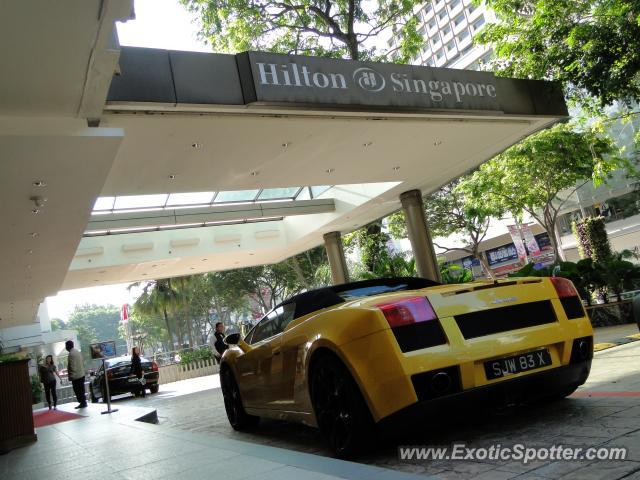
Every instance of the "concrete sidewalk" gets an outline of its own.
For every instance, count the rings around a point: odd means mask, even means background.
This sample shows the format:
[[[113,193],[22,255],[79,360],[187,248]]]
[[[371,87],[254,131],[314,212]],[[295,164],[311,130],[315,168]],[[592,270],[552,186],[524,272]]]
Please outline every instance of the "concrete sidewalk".
[[[140,422],[133,420],[147,409],[118,405],[119,411],[111,415],[100,415],[106,407],[100,404],[91,406],[82,413],[85,417],[37,429],[38,442],[0,457],[0,479],[52,480],[87,477],[121,480],[176,478],[181,480],[217,478],[228,480],[254,479],[275,480],[325,480],[338,479],[401,480],[424,479],[425,476],[412,475],[387,469],[235,440],[211,433],[194,433]],[[62,406],[63,410],[74,411],[71,406]]]

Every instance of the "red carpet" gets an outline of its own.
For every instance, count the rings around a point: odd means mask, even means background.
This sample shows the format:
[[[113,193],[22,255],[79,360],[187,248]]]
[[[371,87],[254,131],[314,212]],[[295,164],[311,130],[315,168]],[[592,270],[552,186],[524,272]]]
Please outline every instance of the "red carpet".
[[[59,410],[50,410],[41,410],[33,412],[34,421],[34,425],[36,428],[50,425],[80,418],[84,418],[82,416],[74,413],[71,413]]]

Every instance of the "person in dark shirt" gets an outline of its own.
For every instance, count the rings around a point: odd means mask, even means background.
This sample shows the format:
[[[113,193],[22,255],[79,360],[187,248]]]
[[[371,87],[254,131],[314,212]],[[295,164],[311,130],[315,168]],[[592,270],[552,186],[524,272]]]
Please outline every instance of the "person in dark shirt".
[[[136,395],[136,397],[139,393],[142,397],[146,397],[145,387],[142,381],[144,377],[144,373],[141,364],[141,360],[138,347],[133,347],[132,351],[131,362],[131,374],[141,380]]]
[[[215,341],[214,346],[217,353],[216,357],[219,359],[228,347],[224,340],[225,336],[223,332],[224,332],[224,326],[222,322],[217,322],[215,326]]]
[[[52,355],[47,355],[44,364],[39,367],[40,380],[44,386],[46,398],[49,410],[52,410],[52,399],[53,401],[53,409],[57,409],[56,377],[60,378],[55,364]]]

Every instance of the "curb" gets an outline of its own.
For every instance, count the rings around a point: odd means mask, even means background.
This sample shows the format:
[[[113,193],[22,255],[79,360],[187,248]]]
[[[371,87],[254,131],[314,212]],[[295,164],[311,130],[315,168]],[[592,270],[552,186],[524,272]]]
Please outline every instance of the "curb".
[[[627,336],[623,337],[612,342],[608,342],[598,343],[594,344],[594,352],[598,352],[604,350],[618,346],[630,343],[637,341],[640,341],[640,333],[636,333],[638,334],[634,334]]]

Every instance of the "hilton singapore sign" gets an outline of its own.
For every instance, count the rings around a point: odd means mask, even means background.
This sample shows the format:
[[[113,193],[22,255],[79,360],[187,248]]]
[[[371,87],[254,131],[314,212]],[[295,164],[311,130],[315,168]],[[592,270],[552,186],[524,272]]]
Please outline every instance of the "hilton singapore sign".
[[[238,62],[246,103],[259,102],[341,105],[369,105],[379,107],[403,107],[436,109],[477,110],[500,110],[499,91],[500,79],[490,73],[403,65],[370,63],[312,57],[292,56],[253,52],[238,55]]]

